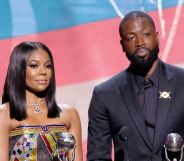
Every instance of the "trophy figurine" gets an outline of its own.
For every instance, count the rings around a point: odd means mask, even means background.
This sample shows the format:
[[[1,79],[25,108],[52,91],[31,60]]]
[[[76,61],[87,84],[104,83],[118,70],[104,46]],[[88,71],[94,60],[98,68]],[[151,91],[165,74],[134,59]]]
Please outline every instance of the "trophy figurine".
[[[55,156],[57,157],[57,160],[62,161],[73,161],[75,158],[75,152],[76,144],[74,136],[70,133],[64,132],[58,134],[58,138],[56,143],[56,147],[52,154],[52,159],[56,161]],[[70,152],[70,156],[69,154]]]
[[[164,149],[166,161],[181,161],[183,157],[183,153],[184,141],[182,137],[180,137],[182,136],[176,133],[171,133],[169,134],[168,134],[165,142]]]

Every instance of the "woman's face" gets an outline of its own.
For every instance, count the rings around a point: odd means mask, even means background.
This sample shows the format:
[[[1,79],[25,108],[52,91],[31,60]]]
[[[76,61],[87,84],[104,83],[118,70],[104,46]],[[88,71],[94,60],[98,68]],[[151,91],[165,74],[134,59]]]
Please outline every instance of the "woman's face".
[[[42,92],[47,89],[48,85],[49,86],[52,74],[52,64],[50,58],[48,54],[45,50],[41,49],[40,49],[33,51],[30,56],[28,60],[27,66],[26,69],[26,86],[27,90],[33,93],[38,93]]]

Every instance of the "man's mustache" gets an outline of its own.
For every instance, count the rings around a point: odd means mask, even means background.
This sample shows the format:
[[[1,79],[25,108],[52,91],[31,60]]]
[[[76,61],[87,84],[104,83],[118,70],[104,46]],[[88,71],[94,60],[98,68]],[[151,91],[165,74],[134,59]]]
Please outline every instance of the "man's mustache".
[[[136,55],[143,50],[146,50],[147,52],[151,52],[151,50],[147,48],[143,47],[136,49],[134,53],[134,55]]]

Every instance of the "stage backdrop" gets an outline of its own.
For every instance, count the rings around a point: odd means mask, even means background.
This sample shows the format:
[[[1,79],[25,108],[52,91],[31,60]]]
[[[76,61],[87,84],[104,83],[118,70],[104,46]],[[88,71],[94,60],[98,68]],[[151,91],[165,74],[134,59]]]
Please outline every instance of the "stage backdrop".
[[[128,64],[119,42],[118,27],[120,21],[127,12],[134,10],[138,10],[145,11],[154,18],[160,37],[161,52],[159,56],[165,61],[175,65],[183,66],[184,62],[184,43],[183,39],[184,35],[184,0],[96,0],[11,0],[0,0],[0,84],[0,98],[1,100],[4,81],[10,54],[14,46],[23,41],[40,41],[46,44],[51,50],[55,59],[57,86],[57,91],[56,95],[58,104],[67,103],[77,108],[81,117],[83,138],[84,158],[85,161],[86,149],[87,130],[88,118],[88,107],[94,86],[98,84],[124,69]]]

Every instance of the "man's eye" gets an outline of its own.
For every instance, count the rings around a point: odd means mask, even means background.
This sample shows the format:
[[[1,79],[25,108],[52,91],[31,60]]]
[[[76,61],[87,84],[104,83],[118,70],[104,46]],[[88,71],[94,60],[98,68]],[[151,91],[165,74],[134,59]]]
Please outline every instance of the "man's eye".
[[[126,40],[128,41],[132,41],[134,38],[134,36],[130,36],[132,37],[127,37]]]
[[[129,40],[133,40],[134,37],[130,37]]]
[[[28,65],[32,68],[37,68],[38,66],[39,65],[33,64]]]
[[[148,33],[144,33],[144,36],[150,36],[152,34]]]

